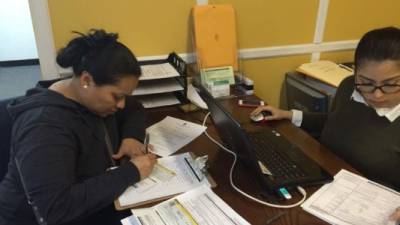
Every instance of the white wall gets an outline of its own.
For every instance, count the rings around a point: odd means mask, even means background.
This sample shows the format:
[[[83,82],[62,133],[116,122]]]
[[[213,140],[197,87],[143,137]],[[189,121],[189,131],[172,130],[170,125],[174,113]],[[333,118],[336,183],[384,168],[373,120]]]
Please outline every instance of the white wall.
[[[38,57],[34,34],[31,19],[28,0],[0,0],[0,61],[2,61],[32,59],[37,59]]]

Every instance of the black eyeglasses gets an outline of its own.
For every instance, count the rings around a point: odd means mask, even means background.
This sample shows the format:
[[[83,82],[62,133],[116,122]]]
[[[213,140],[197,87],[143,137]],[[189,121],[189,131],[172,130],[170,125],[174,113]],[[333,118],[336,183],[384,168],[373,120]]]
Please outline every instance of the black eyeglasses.
[[[395,93],[400,91],[400,84],[386,84],[378,86],[372,84],[364,83],[355,83],[356,90],[363,93],[372,93],[376,91],[376,89],[378,89],[383,93],[388,94]]]

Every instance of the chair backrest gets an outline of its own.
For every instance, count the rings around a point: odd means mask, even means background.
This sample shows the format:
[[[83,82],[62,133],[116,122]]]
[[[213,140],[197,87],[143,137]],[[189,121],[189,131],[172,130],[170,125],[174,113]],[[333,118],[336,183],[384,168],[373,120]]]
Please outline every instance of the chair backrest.
[[[7,170],[9,159],[10,151],[11,131],[12,127],[13,123],[12,124],[12,119],[7,110],[7,105],[15,98],[11,98],[11,99],[0,100],[0,181],[2,180],[7,172]]]

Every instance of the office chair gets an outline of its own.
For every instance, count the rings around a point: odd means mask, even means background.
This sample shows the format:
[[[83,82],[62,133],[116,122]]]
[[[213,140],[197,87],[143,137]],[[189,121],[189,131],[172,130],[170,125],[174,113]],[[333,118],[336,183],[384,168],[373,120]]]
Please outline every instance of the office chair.
[[[7,110],[7,105],[15,98],[8,98],[10,99],[0,100],[0,182],[2,181],[4,177],[7,172],[8,162],[9,162],[10,148],[11,134],[12,124],[12,119]]]

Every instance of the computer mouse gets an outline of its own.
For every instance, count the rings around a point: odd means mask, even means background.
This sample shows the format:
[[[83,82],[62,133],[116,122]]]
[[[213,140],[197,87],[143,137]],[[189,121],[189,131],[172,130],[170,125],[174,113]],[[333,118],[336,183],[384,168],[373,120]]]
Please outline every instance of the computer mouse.
[[[255,122],[259,122],[264,121],[266,116],[268,116],[272,115],[271,112],[267,111],[262,111],[261,113],[251,116],[250,117],[251,120]]]

